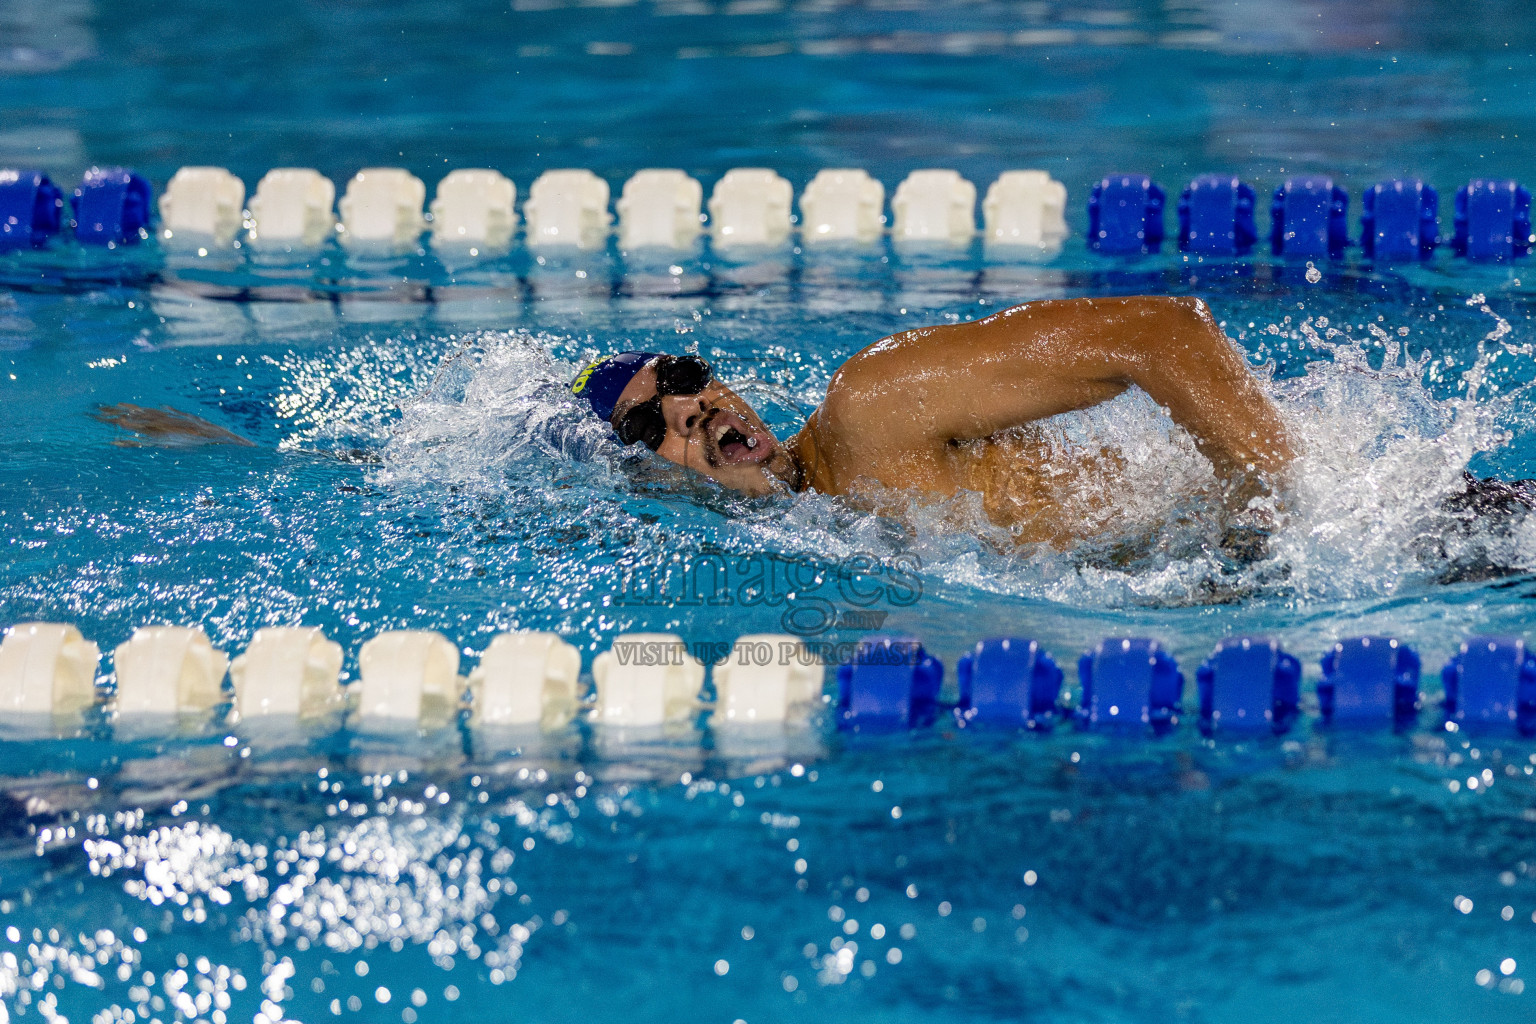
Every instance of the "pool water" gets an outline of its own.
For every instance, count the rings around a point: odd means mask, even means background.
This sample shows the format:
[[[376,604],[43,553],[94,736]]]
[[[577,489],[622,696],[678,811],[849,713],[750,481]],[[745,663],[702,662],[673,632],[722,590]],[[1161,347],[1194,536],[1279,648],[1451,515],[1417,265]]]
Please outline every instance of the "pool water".
[[[161,187],[182,164],[226,165],[251,186],[272,166],[313,166],[342,184],[361,166],[403,165],[432,186],[449,168],[497,166],[525,189],[545,168],[590,167],[615,187],[642,166],[681,166],[709,187],[731,166],[773,166],[799,189],[819,167],[862,166],[891,188],[915,167],[952,166],[983,188],[1005,168],[1040,167],[1067,184],[1073,238],[1045,263],[990,250],[826,249],[555,256],[351,258],[57,247],[0,258],[0,621],[69,620],[108,650],[144,622],[198,623],[231,654],[265,624],[316,624],[349,652],[384,628],[435,628],[472,653],[503,629],[555,629],[591,656],[628,630],[669,630],[702,647],[793,627],[831,645],[890,630],[918,635],[948,666],[977,637],[1032,635],[1066,665],[1103,635],[1160,636],[1190,673],[1221,636],[1269,633],[1305,661],[1310,694],[1318,656],[1338,637],[1385,632],[1419,648],[1431,706],[1441,664],[1467,634],[1526,631],[1536,590],[1536,528],[1456,530],[1439,506],[1463,474],[1536,478],[1532,264],[1470,265],[1443,251],[1423,266],[1247,259],[1101,258],[1083,247],[1087,189],[1105,172],[1146,170],[1173,193],[1198,172],[1231,171],[1267,193],[1289,174],[1332,173],[1358,197],[1376,179],[1412,173],[1440,187],[1445,231],[1454,189],[1472,176],[1536,178],[1536,19],[1520,4],[758,2],[305,4],[10,2],[0,12],[0,166],[41,166],[65,184],[91,164],[129,164]],[[1536,742],[1441,732],[1431,708],[1401,736],[1298,731],[1282,739],[1204,742],[1188,722],[1160,741],[1077,733],[1003,736],[946,728],[848,741],[822,720],[801,734],[743,739],[706,728],[640,744],[583,730],[510,748],[453,730],[407,742],[341,732],[263,743],[214,722],[167,739],[94,721],[78,737],[0,742],[0,1019],[139,1020],[744,1020],[1529,1020],[1536,930]],[[1303,451],[1290,520],[1257,565],[1225,561],[1200,494],[1210,470],[1150,402],[1133,395],[1049,426],[1064,457],[1108,446],[1127,466],[1119,516],[1071,552],[1018,550],[961,500],[894,521],[816,495],[744,502],[612,444],[563,391],[582,360],[621,346],[703,353],[784,435],[815,405],[841,360],[882,335],[1043,298],[1141,293],[1199,295],[1265,376]],[[91,415],[117,401],[193,412],[253,442],[252,447],[143,445]],[[699,566],[725,564],[725,600],[699,599]]]

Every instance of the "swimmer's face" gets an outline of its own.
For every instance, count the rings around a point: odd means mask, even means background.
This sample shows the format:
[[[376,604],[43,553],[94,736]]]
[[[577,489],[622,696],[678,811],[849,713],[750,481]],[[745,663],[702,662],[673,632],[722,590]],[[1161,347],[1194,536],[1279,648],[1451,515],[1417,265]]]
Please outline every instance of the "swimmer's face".
[[[747,403],[731,390],[711,379],[697,395],[660,395],[660,413],[666,429],[657,454],[727,487],[750,494],[765,494],[780,490],[793,477],[793,460]],[[620,395],[610,422],[617,428],[631,410],[658,397],[656,367],[654,362],[639,370]]]

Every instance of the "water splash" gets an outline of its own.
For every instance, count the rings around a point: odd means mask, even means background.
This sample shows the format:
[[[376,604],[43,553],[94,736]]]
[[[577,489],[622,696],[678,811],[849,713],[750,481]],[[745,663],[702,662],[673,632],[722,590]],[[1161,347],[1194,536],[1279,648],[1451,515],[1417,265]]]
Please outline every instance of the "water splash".
[[[1289,337],[1313,356],[1299,375],[1276,377],[1272,363],[1259,368],[1297,445],[1298,458],[1267,559],[1237,566],[1219,550],[1220,521],[1214,474],[1189,437],[1140,391],[1040,425],[1050,459],[1066,462],[1100,452],[1120,467],[1114,483],[1081,484],[1083,507],[1107,507],[1094,538],[1063,550],[1018,546],[1008,532],[987,521],[976,494],[933,503],[910,500],[901,520],[886,519],[818,494],[750,500],[720,490],[634,449],[620,450],[605,427],[581,412],[564,387],[575,368],[548,355],[560,339],[523,333],[482,335],[443,362],[430,384],[407,403],[384,452],[378,484],[410,490],[450,488],[507,502],[507,513],[542,521],[552,530],[575,522],[621,530],[635,550],[661,552],[707,544],[730,550],[770,551],[810,561],[866,555],[915,557],[934,578],[991,592],[1090,608],[1184,604],[1266,597],[1321,601],[1390,595],[1457,575],[1459,566],[1536,567],[1536,525],[1480,524],[1445,504],[1464,489],[1472,460],[1498,450],[1511,436],[1506,422],[1526,388],[1517,379],[1531,369],[1532,345],[1513,341],[1513,329],[1478,295],[1468,302],[1495,320],[1470,366],[1459,373],[1462,393],[1438,398],[1430,386],[1449,364],[1408,350],[1407,331],[1373,323],[1360,333],[1321,316],[1272,324],[1259,335]],[[781,413],[817,400],[793,384],[770,391]],[[1497,359],[1521,372],[1493,371]]]

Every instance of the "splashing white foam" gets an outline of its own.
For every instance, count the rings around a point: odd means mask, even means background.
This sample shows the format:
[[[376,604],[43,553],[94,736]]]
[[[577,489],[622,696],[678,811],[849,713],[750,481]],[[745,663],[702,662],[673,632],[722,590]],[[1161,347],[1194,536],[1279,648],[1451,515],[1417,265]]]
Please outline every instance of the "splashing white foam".
[[[403,487],[448,485],[471,490],[498,491],[527,482],[518,469],[551,460],[586,461],[612,450],[611,433],[603,424],[579,413],[565,386],[575,371],[550,357],[547,337],[518,332],[482,334],[463,345],[439,365],[428,386],[403,405],[401,417],[386,448],[379,483]]]

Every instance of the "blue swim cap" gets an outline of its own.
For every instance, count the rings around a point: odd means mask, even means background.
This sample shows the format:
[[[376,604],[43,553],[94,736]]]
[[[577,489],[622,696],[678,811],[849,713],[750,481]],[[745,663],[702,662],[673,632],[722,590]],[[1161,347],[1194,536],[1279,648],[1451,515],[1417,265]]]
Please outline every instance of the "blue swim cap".
[[[619,396],[637,373],[660,353],[628,351],[597,360],[584,367],[570,385],[572,393],[587,400],[596,415],[606,421],[610,420]]]

